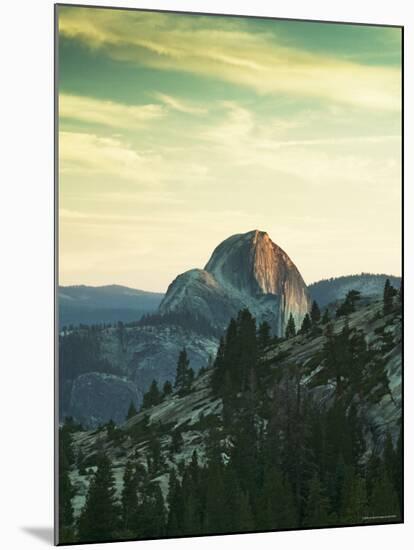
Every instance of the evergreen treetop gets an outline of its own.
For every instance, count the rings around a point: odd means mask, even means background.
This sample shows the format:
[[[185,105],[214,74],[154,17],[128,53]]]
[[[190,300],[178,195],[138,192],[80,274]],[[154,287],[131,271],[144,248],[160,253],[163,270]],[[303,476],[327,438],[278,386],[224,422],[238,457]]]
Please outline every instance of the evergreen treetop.
[[[314,300],[312,303],[310,316],[312,323],[317,323],[319,322],[321,318],[321,314],[320,309],[318,303]]]
[[[285,333],[285,337],[288,339],[294,337],[296,334],[296,327],[294,319],[292,314],[291,312],[286,326]]]

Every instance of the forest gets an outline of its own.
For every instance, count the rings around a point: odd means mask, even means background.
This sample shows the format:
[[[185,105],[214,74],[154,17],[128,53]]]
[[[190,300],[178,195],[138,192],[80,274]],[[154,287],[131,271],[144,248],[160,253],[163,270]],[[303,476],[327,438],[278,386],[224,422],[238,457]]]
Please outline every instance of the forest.
[[[397,439],[387,431],[381,439],[374,434],[365,410],[391,392],[383,357],[393,344],[386,332],[382,333],[381,348],[371,346],[362,328],[350,328],[347,317],[358,308],[359,293],[351,290],[336,311],[335,319],[343,319],[341,331],[335,331],[329,314],[321,312],[316,301],[298,331],[292,318],[288,320],[284,339],[275,338],[265,321],[258,326],[248,309],[241,310],[222,336],[215,360],[202,373],[194,374],[184,348],[177,359],[176,379],[159,390],[155,380],[144,398],[141,412],[156,406],[174,393],[181,397],[191,393],[195,378],[208,375],[211,383],[211,398],[222,400],[222,414],[203,419],[199,424],[206,442],[201,453],[194,451],[189,461],[167,460],[159,442],[166,431],[170,437],[169,452],[172,459],[184,444],[180,430],[149,423],[147,417],[128,431],[111,422],[102,428],[113,445],[121,447],[125,436],[148,442],[145,448],[145,463],[129,458],[124,469],[122,491],[117,494],[111,461],[105,452],[97,450],[85,502],[79,517],[75,517],[72,500],[76,492],[69,473],[74,469],[87,470],[85,458],[73,446],[73,435],[83,429],[70,418],[61,425],[59,436],[60,542],[86,542],[293,529],[401,521],[403,497],[402,482],[403,443],[401,422]],[[280,341],[295,338],[298,333],[308,340],[323,335],[324,343],[317,359],[321,365],[313,384],[333,384],[333,399],[325,404],[316,401],[303,385],[307,366],[291,363],[281,369],[268,359],[268,351]],[[381,316],[387,319],[400,312],[402,296],[386,281]],[[156,478],[168,470],[168,487],[164,494]],[[131,418],[138,413],[132,404],[127,418]]]

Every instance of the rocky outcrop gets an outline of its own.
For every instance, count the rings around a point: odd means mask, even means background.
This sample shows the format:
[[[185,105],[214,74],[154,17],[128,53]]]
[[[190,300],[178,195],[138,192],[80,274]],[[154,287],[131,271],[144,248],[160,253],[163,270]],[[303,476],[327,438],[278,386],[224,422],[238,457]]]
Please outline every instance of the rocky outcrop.
[[[136,407],[138,404],[138,394],[136,385],[132,382],[124,378],[109,374],[91,372],[77,377],[72,386],[70,405],[70,411],[74,418],[78,421],[89,427],[96,427],[105,423],[112,419],[115,423],[119,423],[125,420],[131,401]]]
[[[221,243],[214,251],[204,270],[194,269],[179,275],[170,286],[160,306],[160,314],[173,312],[202,317],[214,327],[224,329],[230,318],[236,314],[242,307],[248,307],[257,318],[258,322],[265,320],[269,322],[276,334],[282,335],[291,312],[296,322],[300,324],[305,314],[309,311],[310,300],[307,288],[298,270],[287,254],[271,240],[268,234],[261,231],[255,230],[244,234],[233,235]]]

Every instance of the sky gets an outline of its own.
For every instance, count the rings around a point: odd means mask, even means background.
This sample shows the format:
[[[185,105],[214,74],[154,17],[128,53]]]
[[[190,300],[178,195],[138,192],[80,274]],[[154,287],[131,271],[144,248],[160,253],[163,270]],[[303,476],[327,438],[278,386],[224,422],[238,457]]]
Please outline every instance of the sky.
[[[59,39],[59,284],[121,284],[140,289],[163,292],[178,274],[195,267],[203,268],[215,247],[228,236],[259,228],[288,253],[308,284],[323,278],[363,272],[401,274],[401,30],[396,28],[218,16],[206,16],[59,6],[58,11]]]

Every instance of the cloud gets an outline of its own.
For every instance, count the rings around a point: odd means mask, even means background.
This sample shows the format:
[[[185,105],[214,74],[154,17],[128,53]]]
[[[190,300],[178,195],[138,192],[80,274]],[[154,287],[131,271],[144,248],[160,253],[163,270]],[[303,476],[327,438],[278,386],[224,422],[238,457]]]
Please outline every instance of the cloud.
[[[266,121],[249,109],[235,102],[225,102],[224,106],[226,111],[220,121],[200,133],[199,138],[205,141],[211,159],[222,159],[222,166],[229,165],[234,172],[242,170],[247,174],[250,169],[254,172],[255,177],[269,179],[269,174],[291,176],[307,185],[311,184],[319,186],[362,185],[386,185],[400,181],[400,163],[397,161],[401,145],[401,135],[368,135],[344,136],[335,132],[325,137],[298,138],[293,135],[285,136],[278,129],[277,122],[269,129]],[[298,117],[297,122],[298,127],[307,123]]]
[[[188,114],[192,114],[196,115],[203,114],[207,113],[207,109],[204,107],[197,106],[181,100],[166,94],[157,92],[153,95],[167,106],[177,111]]]
[[[283,46],[272,33],[260,32],[250,32],[245,20],[226,19],[134,12],[77,8],[60,9],[59,30],[62,35],[80,40],[92,48],[104,50],[107,56],[159,69],[176,70],[225,81],[252,89],[259,94],[279,94],[323,100],[357,106],[365,109],[396,110],[401,109],[401,71],[396,67],[375,66],[338,58],[328,54],[312,53],[296,48]]]
[[[70,174],[85,177],[92,175],[102,175],[113,178],[133,181],[138,183],[157,182],[159,173],[159,168],[155,173],[154,166],[163,166],[159,155],[145,153],[141,154],[118,138],[100,136],[96,134],[79,132],[61,131],[59,135],[59,150],[60,174]]]
[[[163,106],[154,104],[140,105],[129,105],[83,96],[73,95],[62,93],[59,97],[59,116],[62,118],[69,118],[89,123],[93,123],[115,128],[135,128],[155,119],[161,118],[164,114]]]
[[[94,133],[62,131],[59,134],[59,170],[61,175],[71,175],[83,180],[91,176],[98,176],[112,181],[116,187],[121,181],[147,186],[167,184],[171,185],[184,179],[194,183],[206,180],[208,176],[206,167],[203,163],[184,155],[180,148],[181,155],[170,157],[166,151],[161,149],[156,153],[150,150],[137,149],[119,137],[106,137]]]

